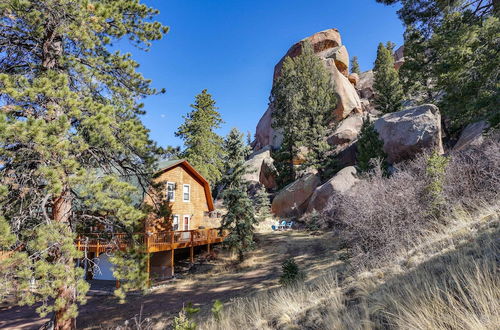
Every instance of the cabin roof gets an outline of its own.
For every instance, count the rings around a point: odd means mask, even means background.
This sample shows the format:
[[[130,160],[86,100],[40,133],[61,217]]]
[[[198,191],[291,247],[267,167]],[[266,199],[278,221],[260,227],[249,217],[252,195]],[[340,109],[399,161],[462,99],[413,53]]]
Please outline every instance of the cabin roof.
[[[204,188],[208,206],[210,212],[215,210],[209,182],[185,159],[181,159],[177,160],[167,160],[158,162],[157,165],[158,170],[155,175],[159,175],[181,165],[190,173],[201,182]]]

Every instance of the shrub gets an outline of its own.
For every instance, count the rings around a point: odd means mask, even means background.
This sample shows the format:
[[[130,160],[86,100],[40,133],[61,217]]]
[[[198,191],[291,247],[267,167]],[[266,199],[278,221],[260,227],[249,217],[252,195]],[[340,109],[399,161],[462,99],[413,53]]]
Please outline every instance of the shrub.
[[[220,320],[221,314],[223,310],[223,303],[219,300],[215,300],[211,309],[212,315],[215,320],[218,321]]]
[[[348,196],[337,195],[332,197],[329,206],[321,218],[331,227],[335,227],[342,231],[341,236],[347,239],[350,253],[353,257],[353,264],[358,266],[367,266],[391,260],[398,254],[413,247],[420,237],[435,229],[439,221],[458,209],[472,211],[483,202],[496,203],[500,194],[500,149],[499,134],[489,137],[481,146],[472,147],[463,151],[451,153],[447,162],[439,156],[420,155],[413,160],[396,165],[395,172],[391,177],[385,178],[380,171],[375,171],[352,188]],[[439,219],[434,211],[437,192],[440,196]]]
[[[287,258],[282,264],[282,269],[283,273],[280,278],[280,282],[283,286],[287,286],[294,285],[304,280],[305,276],[303,272],[301,272],[298,266],[293,258]]]
[[[178,316],[174,317],[173,324],[173,330],[196,330],[197,328],[197,323],[195,323],[192,319],[193,315],[199,312],[200,308],[194,308],[192,307],[192,303],[188,303],[179,313]]]

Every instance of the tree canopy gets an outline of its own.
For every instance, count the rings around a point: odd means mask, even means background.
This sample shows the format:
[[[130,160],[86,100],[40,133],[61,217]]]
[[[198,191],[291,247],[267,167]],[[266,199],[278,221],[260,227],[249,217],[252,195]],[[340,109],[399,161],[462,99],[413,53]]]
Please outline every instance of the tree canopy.
[[[8,281],[16,279],[21,305],[42,301],[37,310],[42,314],[55,312],[55,329],[74,328],[78,303],[84,303],[88,286],[82,279],[82,269],[74,266],[74,259],[83,257],[73,244],[77,231],[96,223],[112,226],[124,231],[132,230],[144,215],[138,208],[132,197],[138,190],[126,180],[133,177],[145,187],[159,150],[149,138],[148,131],[138,117],[144,113],[141,98],[157,93],[137,70],[138,65],[129,54],[112,49],[113,43],[126,39],[139,48],[148,50],[152,41],[160,39],[168,28],[152,19],[159,11],[133,0],[98,1],[52,0],[4,0],[0,4],[0,211],[3,216],[0,227],[14,238],[0,247],[4,249],[22,248],[5,261],[11,265],[0,269],[7,272],[1,277]],[[29,287],[32,278],[36,279],[36,292],[22,289]],[[12,291],[15,287],[7,285],[5,289]]]
[[[217,110],[216,103],[206,89],[195,97],[195,103],[191,105],[192,111],[184,117],[184,122],[179,128],[175,135],[183,139],[185,148],[180,155],[188,160],[210,183],[212,187],[221,179],[223,167],[222,158],[224,152],[223,145],[223,138],[214,131],[219,128],[223,122],[220,114]]]

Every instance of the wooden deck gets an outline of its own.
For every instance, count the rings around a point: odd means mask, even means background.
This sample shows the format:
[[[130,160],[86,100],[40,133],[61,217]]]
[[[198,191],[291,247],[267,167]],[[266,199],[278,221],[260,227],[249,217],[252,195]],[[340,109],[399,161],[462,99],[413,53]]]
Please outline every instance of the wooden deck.
[[[134,243],[143,245],[148,253],[173,250],[217,243],[222,242],[227,235],[226,231],[221,233],[219,229],[202,229],[179,231],[170,231],[154,233],[142,233],[134,234],[131,238],[129,235],[121,233],[110,233],[90,234],[78,237],[76,241],[77,248],[81,251],[94,252],[97,257],[100,253],[111,252],[117,250],[125,250]]]

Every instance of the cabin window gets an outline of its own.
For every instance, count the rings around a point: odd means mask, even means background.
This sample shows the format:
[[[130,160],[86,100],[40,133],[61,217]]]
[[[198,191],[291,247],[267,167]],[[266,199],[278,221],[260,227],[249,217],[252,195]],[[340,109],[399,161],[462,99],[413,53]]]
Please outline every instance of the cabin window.
[[[167,201],[171,201],[171,202],[175,200],[175,183],[171,182],[167,182]]]
[[[179,229],[179,215],[173,215],[172,220],[172,227],[174,231],[180,230]]]
[[[188,184],[184,184],[183,187],[183,201],[188,202],[190,201],[190,185]]]

